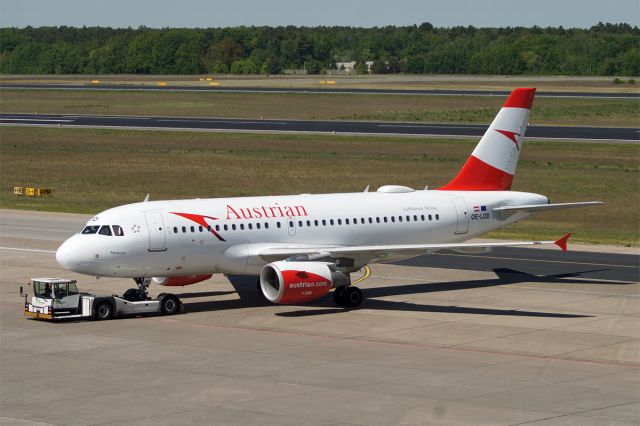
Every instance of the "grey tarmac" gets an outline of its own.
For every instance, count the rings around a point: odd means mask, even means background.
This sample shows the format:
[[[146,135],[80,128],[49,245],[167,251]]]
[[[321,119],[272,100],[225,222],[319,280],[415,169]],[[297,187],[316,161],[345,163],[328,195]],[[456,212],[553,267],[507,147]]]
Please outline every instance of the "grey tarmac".
[[[0,423],[4,425],[45,424],[74,425],[146,424],[375,425],[403,424],[534,425],[632,425],[640,423],[640,283],[636,280],[625,281],[575,276],[549,279],[537,274],[514,281],[501,280],[494,270],[460,270],[447,266],[373,265],[373,276],[360,285],[369,297],[358,310],[337,309],[327,297],[307,305],[285,306],[266,304],[257,293],[254,280],[234,276],[234,285],[222,276],[176,290],[186,304],[184,314],[97,322],[44,323],[24,318],[18,287],[34,276],[57,276],[77,279],[82,290],[102,294],[119,293],[132,285],[128,280],[87,277],[61,270],[52,253],[68,233],[78,231],[87,216],[0,210],[0,356]],[[626,256],[638,256],[637,249],[605,249]],[[494,285],[473,285],[494,280]],[[155,287],[155,294],[167,289]]]

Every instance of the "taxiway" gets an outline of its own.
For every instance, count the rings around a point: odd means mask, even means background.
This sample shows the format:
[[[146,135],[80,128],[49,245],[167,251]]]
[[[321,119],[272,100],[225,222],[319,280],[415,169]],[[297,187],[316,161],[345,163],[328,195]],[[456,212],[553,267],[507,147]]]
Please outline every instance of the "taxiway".
[[[300,133],[321,133],[419,136],[462,137],[481,137],[487,129],[488,125],[404,123],[397,122],[337,121],[305,120],[268,120],[168,117],[120,116],[41,114],[16,114],[2,113],[0,117],[0,125],[57,126],[75,128],[109,128],[151,130],[237,131],[253,132]],[[527,128],[527,139],[543,139],[564,141],[573,140],[597,142],[612,141],[623,143],[640,143],[640,128],[614,128],[579,126],[540,126],[532,125]]]
[[[255,93],[289,93],[332,94],[381,95],[418,95],[441,96],[508,96],[511,91],[497,90],[467,90],[445,89],[398,89],[354,88],[335,88],[262,87],[183,85],[158,85],[122,84],[68,84],[18,83],[0,83],[0,89],[41,90],[82,90],[105,91],[153,91],[210,92]],[[640,93],[628,92],[583,92],[561,91],[538,91],[535,97],[573,98],[604,98],[617,99],[640,98]]]

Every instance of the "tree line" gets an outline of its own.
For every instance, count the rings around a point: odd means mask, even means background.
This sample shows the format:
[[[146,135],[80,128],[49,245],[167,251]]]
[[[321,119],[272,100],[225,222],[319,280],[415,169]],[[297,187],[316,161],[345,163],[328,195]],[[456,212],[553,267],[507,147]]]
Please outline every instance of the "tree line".
[[[476,74],[588,75],[638,76],[640,72],[640,30],[627,24],[599,24],[587,29],[565,29],[561,27],[541,27],[487,28],[463,27],[437,28],[427,22],[417,26],[360,28],[352,27],[246,27],[195,29],[172,28],[154,29],[145,27],[122,29],[99,27],[76,27],[0,28],[0,72],[7,74],[191,74],[218,73],[251,74],[279,74],[289,70],[303,69],[308,73],[315,74],[335,69],[338,62],[356,61],[356,72],[391,73]],[[365,66],[366,61],[374,61],[370,69]]]

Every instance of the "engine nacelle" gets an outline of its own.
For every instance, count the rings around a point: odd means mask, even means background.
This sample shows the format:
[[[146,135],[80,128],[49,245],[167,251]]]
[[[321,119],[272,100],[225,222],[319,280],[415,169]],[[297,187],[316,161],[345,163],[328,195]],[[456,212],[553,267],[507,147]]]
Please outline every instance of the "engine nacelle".
[[[291,304],[307,302],[327,295],[332,288],[347,285],[350,281],[349,275],[341,272],[333,271],[330,268],[331,263],[319,262],[295,262],[279,261],[268,264],[262,269],[260,277],[260,287],[265,297],[271,302],[283,304]]]
[[[201,282],[206,280],[212,277],[212,273],[207,275],[188,275],[182,276],[160,277],[153,277],[152,280],[153,283],[163,286],[184,286],[193,284]]]

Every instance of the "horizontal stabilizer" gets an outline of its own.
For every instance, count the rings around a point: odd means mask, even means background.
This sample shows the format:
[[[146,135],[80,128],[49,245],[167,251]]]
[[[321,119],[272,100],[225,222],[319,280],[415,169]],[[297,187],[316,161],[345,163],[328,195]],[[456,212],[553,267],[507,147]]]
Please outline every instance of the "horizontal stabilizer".
[[[505,206],[494,208],[493,211],[498,212],[523,212],[534,213],[538,212],[556,210],[573,208],[590,206],[597,205],[601,205],[605,203],[598,201],[590,201],[588,202],[560,203],[552,204],[531,205],[509,206]]]

